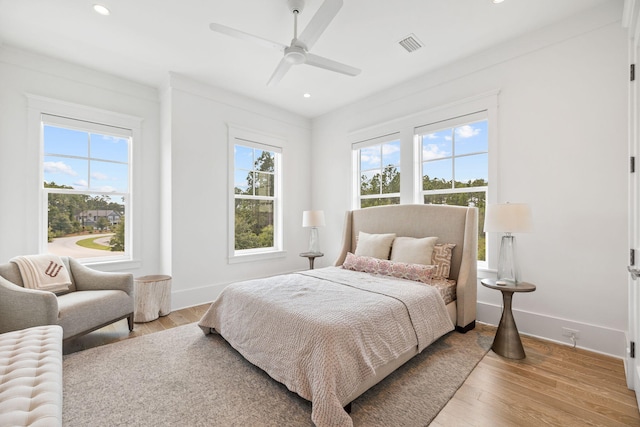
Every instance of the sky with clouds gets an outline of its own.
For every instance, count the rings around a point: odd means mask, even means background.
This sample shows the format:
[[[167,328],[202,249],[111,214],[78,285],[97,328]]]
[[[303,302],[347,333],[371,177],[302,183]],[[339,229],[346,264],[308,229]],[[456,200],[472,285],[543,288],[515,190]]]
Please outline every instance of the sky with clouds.
[[[449,181],[453,179],[457,181],[465,182],[470,180],[481,179],[488,181],[488,142],[487,121],[485,120],[424,135],[422,137],[423,177],[427,175],[431,178],[439,178]]]
[[[86,191],[128,193],[129,179],[128,161],[129,157],[129,139],[125,138],[98,134],[46,125],[44,125],[44,155],[43,169],[44,181],[48,183],[54,182],[58,185],[66,185],[78,190]]]
[[[455,180],[464,182],[482,178],[488,181],[488,143],[487,120],[481,121],[422,135],[422,149],[423,175],[427,175],[431,178],[439,178],[449,181],[453,179],[455,174]],[[393,141],[388,143],[380,144],[360,149],[360,166],[361,174],[369,179],[387,165],[392,165],[400,169],[400,141]]]

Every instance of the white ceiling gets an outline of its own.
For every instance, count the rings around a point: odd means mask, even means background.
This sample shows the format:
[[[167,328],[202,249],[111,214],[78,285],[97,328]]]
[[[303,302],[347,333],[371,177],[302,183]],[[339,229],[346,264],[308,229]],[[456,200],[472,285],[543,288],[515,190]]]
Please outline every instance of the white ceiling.
[[[276,87],[267,87],[266,83],[280,60],[282,53],[214,32],[207,27],[212,21],[288,45],[293,35],[293,19],[284,0],[0,0],[0,42],[6,45],[38,52],[159,88],[170,71],[272,104],[307,117],[314,117],[520,35],[543,27],[607,2],[620,3],[621,0],[506,0],[498,5],[489,0],[346,0],[343,7],[312,49],[312,53],[363,69],[359,76],[351,77],[305,65],[294,66]],[[408,53],[396,43],[412,32],[426,45],[416,52]],[[299,19],[299,33],[303,30],[323,0],[309,0]],[[93,11],[92,5],[99,2],[111,10],[111,16],[101,16]],[[306,91],[312,95],[309,99],[302,98]]]

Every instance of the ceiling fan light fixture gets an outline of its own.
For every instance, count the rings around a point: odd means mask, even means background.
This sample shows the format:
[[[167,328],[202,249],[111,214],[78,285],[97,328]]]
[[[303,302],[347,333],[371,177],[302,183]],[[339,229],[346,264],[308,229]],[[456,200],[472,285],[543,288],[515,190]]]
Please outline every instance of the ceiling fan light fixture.
[[[305,62],[306,56],[304,49],[296,46],[292,46],[285,49],[285,57],[286,61],[292,64],[301,64]]]

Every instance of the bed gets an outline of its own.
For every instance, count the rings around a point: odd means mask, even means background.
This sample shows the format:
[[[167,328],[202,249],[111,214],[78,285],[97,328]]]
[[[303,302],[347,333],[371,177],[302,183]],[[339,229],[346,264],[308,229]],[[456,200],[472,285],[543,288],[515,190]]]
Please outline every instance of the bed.
[[[392,205],[355,210],[346,213],[341,250],[334,266],[325,268],[235,283],[226,287],[201,319],[199,325],[205,333],[218,333],[245,358],[292,391],[312,402],[312,421],[318,426],[352,426],[352,421],[347,411],[353,401],[440,337],[454,329],[465,332],[475,327],[477,280],[477,208],[434,205]]]

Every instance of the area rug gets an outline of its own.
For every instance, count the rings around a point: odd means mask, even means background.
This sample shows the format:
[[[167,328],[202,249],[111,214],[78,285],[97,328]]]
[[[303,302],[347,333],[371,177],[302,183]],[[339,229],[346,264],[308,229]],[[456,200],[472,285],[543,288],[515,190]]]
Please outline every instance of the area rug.
[[[311,404],[273,380],[264,372],[250,364],[218,335],[205,335],[194,322],[188,325],[71,354],[64,357],[63,374],[64,382],[63,425],[69,426],[311,426]],[[355,426],[426,426],[432,421],[486,353],[492,342],[493,330],[482,325],[466,334],[451,332],[434,343],[395,372],[353,402],[351,415]]]

